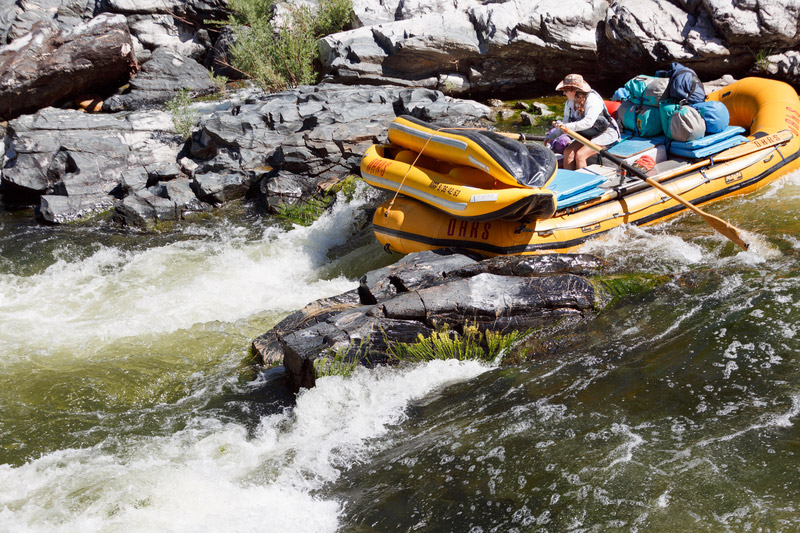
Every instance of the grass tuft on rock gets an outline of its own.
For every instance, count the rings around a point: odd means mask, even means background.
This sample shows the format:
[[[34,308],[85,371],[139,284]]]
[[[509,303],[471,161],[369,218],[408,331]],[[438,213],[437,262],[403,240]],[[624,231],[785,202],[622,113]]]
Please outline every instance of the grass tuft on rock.
[[[198,113],[191,108],[192,100],[190,90],[181,88],[173,98],[166,103],[168,110],[172,117],[173,124],[177,133],[185,139],[189,138],[196,123],[199,117]]]
[[[275,217],[279,220],[289,225],[295,224],[303,226],[309,226],[321,216],[334,200],[333,197],[325,196],[323,197],[313,197],[306,201],[302,201],[295,204],[281,204]]]
[[[446,325],[437,328],[430,336],[426,337],[420,334],[416,343],[394,343],[389,346],[389,353],[390,361],[397,362],[420,363],[438,359],[477,360],[495,363],[501,359],[512,345],[521,339],[527,336],[528,332],[513,331],[508,333],[502,333],[489,330],[482,331],[475,325],[464,326],[464,333],[460,334]]]

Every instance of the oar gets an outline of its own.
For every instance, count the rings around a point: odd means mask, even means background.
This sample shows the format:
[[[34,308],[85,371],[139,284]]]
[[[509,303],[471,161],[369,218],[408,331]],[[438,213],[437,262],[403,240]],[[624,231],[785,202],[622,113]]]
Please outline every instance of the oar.
[[[748,141],[718,153],[714,156],[691,164],[684,165],[670,171],[666,171],[650,177],[653,181],[661,182],[674,177],[684,175],[697,169],[714,164],[736,159],[748,155],[785,143],[793,138],[793,134],[788,130],[782,130],[774,134]],[[624,187],[616,187],[597,198],[583,204],[583,207],[589,207],[623,196],[625,191],[632,190],[629,186]]]
[[[740,144],[725,150],[713,156],[686,166],[680,167],[672,171],[663,173],[655,177],[658,182],[708,165],[713,163],[722,162],[735,159],[743,156],[752,154],[765,148],[785,143],[794,137],[790,130],[786,129],[773,134],[769,135]],[[520,133],[497,131],[497,133],[506,137],[521,141],[543,141],[547,138],[544,136]]]
[[[687,208],[699,215],[714,229],[744,249],[748,250],[748,245],[741,237],[738,229],[733,226],[729,223],[713,215],[708,214],[695,206],[678,195],[671,192],[635,167],[610,153],[605,149],[579,134],[562,125],[560,128],[571,137],[597,152],[603,156],[614,162],[638,178],[646,182],[651,186],[682,204]]]
[[[537,135],[521,133],[495,131],[494,133],[500,134],[500,135],[520,141],[545,141],[547,136],[541,135]]]

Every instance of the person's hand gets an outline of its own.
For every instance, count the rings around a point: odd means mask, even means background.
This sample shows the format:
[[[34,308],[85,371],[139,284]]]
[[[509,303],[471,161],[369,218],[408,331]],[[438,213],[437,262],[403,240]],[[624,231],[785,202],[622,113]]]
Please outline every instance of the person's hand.
[[[561,128],[562,124],[563,125],[562,121],[558,120],[554,120],[552,123],[552,125],[556,128]]]

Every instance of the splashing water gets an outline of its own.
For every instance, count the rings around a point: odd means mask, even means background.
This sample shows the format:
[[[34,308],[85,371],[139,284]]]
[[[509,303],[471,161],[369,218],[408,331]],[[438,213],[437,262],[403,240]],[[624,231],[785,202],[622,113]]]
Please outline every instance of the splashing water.
[[[742,253],[689,214],[648,228],[621,228],[583,248],[608,260],[611,272],[641,271],[672,276],[671,281],[643,298],[606,311],[572,337],[558,354],[508,368],[493,369],[471,362],[437,361],[415,367],[360,369],[352,376],[323,378],[293,404],[270,395],[281,383],[243,364],[249,342],[287,314],[313,300],[352,289],[356,281],[330,273],[328,250],[349,239],[353,207],[341,206],[309,228],[279,229],[228,222],[192,228],[174,239],[161,238],[148,245],[121,244],[107,237],[80,234],[84,242],[69,241],[79,230],[26,229],[29,242],[10,255],[20,234],[9,224],[0,228],[0,413],[0,531],[269,531],[456,530],[461,531],[600,530],[794,530],[800,526],[795,442],[800,441],[800,367],[797,363],[800,296],[798,246],[800,194],[797,172],[754,195],[715,204],[708,209],[752,233],[759,244]],[[41,264],[20,256],[31,250],[50,250]]]

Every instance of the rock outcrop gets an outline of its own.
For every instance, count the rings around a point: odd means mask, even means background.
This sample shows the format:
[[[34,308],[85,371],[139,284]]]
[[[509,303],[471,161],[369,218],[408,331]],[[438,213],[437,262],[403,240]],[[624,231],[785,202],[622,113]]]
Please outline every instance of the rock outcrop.
[[[347,351],[347,357],[358,359],[361,364],[372,365],[386,362],[388,347],[394,343],[412,343],[444,326],[457,334],[467,325],[497,331],[546,329],[547,333],[592,316],[610,300],[609,293],[597,289],[589,278],[602,270],[603,262],[594,256],[566,254],[500,257],[478,261],[459,253],[436,251],[408,255],[393,265],[364,274],[357,288],[338,296],[317,301],[290,315],[268,332],[253,341],[253,350],[263,364],[273,364],[283,361],[292,389],[313,387],[315,381],[314,362],[319,357],[329,357],[334,350]]]
[[[128,89],[123,94],[111,96],[103,102],[103,111],[114,112],[125,110],[135,111],[157,107],[163,107],[164,103],[174,98],[178,91],[185,89],[195,96],[205,96],[218,91],[205,67],[190,57],[182,55],[166,47],[155,49],[149,59],[131,81]]]
[[[39,216],[48,223],[64,223],[114,208],[116,219],[131,226],[150,228],[162,221],[178,220],[188,213],[209,210],[215,205],[249,195],[260,196],[263,207],[275,210],[281,203],[296,203],[308,198],[323,183],[357,171],[362,153],[372,143],[385,142],[387,125],[399,113],[476,125],[490,116],[489,108],[475,102],[450,98],[437,91],[391,87],[352,87],[337,85],[321,85],[272,94],[248,90],[218,102],[197,104],[190,110],[197,115],[197,129],[188,144],[176,133],[170,113],[156,110],[91,115],[73,110],[50,108],[9,121],[5,139],[5,156],[0,175],[4,189],[4,201],[12,201],[14,197],[39,198]]]
[[[729,73],[752,73],[771,74],[798,85],[797,47],[800,42],[799,20],[800,6],[790,2],[672,2],[668,0],[590,0],[574,2],[511,0],[503,2],[481,2],[474,0],[423,2],[397,0],[374,5],[368,2],[356,2],[356,14],[363,27],[323,38],[321,59],[331,80],[350,83],[392,83],[436,88],[454,94],[483,94],[535,86],[550,90],[568,72],[582,72],[591,82],[614,89],[635,74],[654,71],[676,60],[694,68],[705,81]]]
[[[0,120],[6,120],[50,106],[60,104],[75,97],[112,92],[128,81],[135,68],[133,45],[124,16],[104,14],[66,30],[59,31],[54,24],[40,21],[33,25],[31,31],[11,44],[0,47]]]

